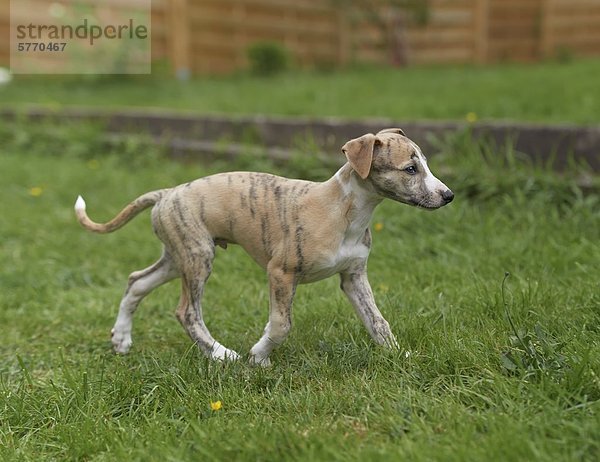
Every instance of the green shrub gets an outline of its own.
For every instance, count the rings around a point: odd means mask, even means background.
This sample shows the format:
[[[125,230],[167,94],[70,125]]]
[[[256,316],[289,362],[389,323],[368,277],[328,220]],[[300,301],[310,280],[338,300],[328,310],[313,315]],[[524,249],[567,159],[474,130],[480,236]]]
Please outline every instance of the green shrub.
[[[257,42],[249,47],[247,52],[251,71],[254,74],[264,76],[274,75],[280,73],[288,68],[290,59],[288,50],[282,44],[275,42]]]

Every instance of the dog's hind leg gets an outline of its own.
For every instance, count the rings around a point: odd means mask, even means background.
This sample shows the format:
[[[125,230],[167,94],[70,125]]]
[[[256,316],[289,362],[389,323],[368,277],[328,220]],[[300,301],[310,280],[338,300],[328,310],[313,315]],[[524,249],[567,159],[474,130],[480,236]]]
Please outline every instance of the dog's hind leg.
[[[207,357],[216,360],[235,360],[239,359],[238,353],[225,347],[213,338],[203,321],[203,317],[201,300],[203,295],[204,287],[212,269],[212,261],[214,257],[214,245],[211,239],[201,244],[197,239],[192,246],[185,246],[185,264],[182,270],[182,290],[180,302],[176,313],[178,319],[190,337]]]
[[[112,336],[112,343],[116,353],[124,354],[128,352],[132,344],[131,332],[133,315],[141,300],[155,288],[177,277],[178,273],[169,255],[165,251],[159,260],[149,267],[143,270],[134,272],[129,276],[127,289],[121,301],[118,315],[114,326],[111,332]]]

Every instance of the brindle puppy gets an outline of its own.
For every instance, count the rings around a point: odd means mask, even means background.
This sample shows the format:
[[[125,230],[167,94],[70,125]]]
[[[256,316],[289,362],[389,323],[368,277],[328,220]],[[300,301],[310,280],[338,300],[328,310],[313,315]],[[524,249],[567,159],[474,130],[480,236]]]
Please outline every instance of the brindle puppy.
[[[297,285],[327,278],[337,273],[341,274],[341,287],[374,340],[379,344],[394,347],[397,343],[386,321],[376,306],[367,277],[366,267],[371,244],[369,224],[374,208],[385,198],[426,209],[436,209],[452,201],[453,193],[429,171],[426,159],[417,145],[407,138],[400,129],[386,129],[376,135],[367,134],[347,142],[342,149],[348,161],[333,177],[322,183],[289,179],[261,173],[236,172],[213,175],[172,188],[149,192],[132,201],[110,223],[98,224],[88,218],[82,197],[77,198],[75,209],[80,224],[91,232],[108,233],[118,229],[143,210],[153,205],[152,222],[155,232],[164,245],[162,257],[152,266],[131,274],[112,333],[112,342],[117,353],[127,353],[131,346],[132,316],[141,300],[156,287],[177,277],[182,278],[182,288],[177,317],[192,339],[207,357],[219,360],[240,358],[236,352],[226,348],[213,338],[203,321],[201,301],[205,284],[211,272],[216,245],[239,244],[267,271],[270,287],[269,320],[260,339],[250,350],[250,362],[268,365],[270,352],[286,339],[290,331],[292,302]]]

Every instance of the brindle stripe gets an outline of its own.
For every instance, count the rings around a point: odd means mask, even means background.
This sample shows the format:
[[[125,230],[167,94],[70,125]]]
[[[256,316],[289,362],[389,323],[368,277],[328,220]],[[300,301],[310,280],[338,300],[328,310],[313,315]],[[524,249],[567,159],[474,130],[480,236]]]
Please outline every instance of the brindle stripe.
[[[206,217],[205,202],[206,200],[204,196],[203,195],[200,199],[200,216],[202,221],[206,223]]]
[[[296,270],[297,272],[302,273],[304,269],[304,255],[303,251],[304,245],[303,239],[304,233],[304,229],[299,223],[296,228],[295,236],[296,242],[296,255],[297,259]]]

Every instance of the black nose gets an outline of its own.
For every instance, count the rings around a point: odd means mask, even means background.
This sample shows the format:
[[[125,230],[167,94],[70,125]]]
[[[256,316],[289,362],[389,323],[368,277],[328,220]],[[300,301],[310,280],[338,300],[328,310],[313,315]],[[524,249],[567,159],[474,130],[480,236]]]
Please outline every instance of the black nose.
[[[453,200],[454,196],[454,193],[449,189],[445,191],[442,191],[441,193],[442,199],[446,202],[444,203],[449,203]]]

